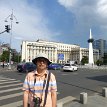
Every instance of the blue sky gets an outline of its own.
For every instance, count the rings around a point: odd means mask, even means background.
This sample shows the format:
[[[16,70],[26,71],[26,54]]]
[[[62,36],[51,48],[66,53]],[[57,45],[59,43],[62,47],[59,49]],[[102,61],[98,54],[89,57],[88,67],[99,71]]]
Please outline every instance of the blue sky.
[[[79,44],[81,47],[88,48],[88,44],[87,41],[89,37],[89,33],[90,27],[92,31],[92,35],[94,39],[103,39],[107,40],[107,0],[0,0],[0,31],[1,33],[4,29],[5,31],[5,26],[6,24],[10,24],[10,20],[8,17],[8,23],[4,22],[5,19],[12,13],[12,9],[13,9],[13,13],[19,22],[19,24],[15,24],[15,19],[13,20],[12,41],[11,43],[12,47],[20,51],[21,40],[26,40],[35,41],[38,39],[42,39],[52,41],[60,42],[70,44]],[[0,42],[3,43],[10,43],[10,33],[5,33],[0,35]]]

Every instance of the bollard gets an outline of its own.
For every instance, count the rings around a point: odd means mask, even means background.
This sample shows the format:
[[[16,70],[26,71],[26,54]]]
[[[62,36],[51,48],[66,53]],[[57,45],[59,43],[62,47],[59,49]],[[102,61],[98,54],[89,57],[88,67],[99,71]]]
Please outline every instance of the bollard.
[[[80,94],[80,103],[85,104],[87,104],[87,93],[83,92],[81,93]]]
[[[105,87],[103,87],[102,91],[102,95],[103,97],[107,97],[107,88]]]

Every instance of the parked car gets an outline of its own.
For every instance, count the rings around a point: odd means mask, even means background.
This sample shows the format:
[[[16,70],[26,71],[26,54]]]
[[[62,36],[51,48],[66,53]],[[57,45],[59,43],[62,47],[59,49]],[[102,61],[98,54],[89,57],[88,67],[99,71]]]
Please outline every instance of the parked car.
[[[68,63],[64,65],[62,69],[64,71],[77,71],[78,69],[78,67],[74,64],[72,64]]]
[[[58,70],[62,69],[62,65],[57,63],[51,63],[48,67],[49,70]]]
[[[9,66],[9,63],[8,62],[4,62],[4,66]],[[3,66],[3,62],[0,62],[0,66]]]
[[[20,72],[24,71],[23,70],[23,65],[26,63],[18,63],[17,66],[17,70]]]
[[[36,69],[36,65],[30,62],[25,62],[27,63],[19,63],[17,66],[17,70],[20,72],[30,72]]]

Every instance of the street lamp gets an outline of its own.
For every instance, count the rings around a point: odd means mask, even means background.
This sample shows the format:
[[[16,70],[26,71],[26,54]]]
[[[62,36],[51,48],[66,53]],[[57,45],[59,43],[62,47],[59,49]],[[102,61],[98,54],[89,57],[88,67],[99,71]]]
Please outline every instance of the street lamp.
[[[13,9],[12,12],[5,20],[5,22],[9,22],[8,21],[9,18],[11,22],[10,25],[11,34],[10,39],[10,43],[9,56],[9,68],[7,69],[11,69],[11,46],[12,34],[12,27],[14,26],[12,26],[14,18],[16,20],[16,24],[18,24],[19,23],[13,13]]]

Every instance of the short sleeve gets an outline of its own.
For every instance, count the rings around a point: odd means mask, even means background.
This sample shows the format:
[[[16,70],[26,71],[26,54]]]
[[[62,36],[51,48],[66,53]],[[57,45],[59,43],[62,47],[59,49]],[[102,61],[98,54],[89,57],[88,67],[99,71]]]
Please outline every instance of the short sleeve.
[[[51,73],[51,78],[50,82],[51,86],[51,91],[57,91],[57,86],[56,79],[54,75],[54,74]]]
[[[22,90],[27,91],[29,91],[29,79],[28,74],[25,78],[23,85],[23,86]]]

